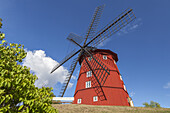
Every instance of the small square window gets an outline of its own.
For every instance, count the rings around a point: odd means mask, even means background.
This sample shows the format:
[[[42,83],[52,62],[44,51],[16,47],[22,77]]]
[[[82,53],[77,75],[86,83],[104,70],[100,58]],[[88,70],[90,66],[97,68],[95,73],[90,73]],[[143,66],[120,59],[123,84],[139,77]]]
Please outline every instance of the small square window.
[[[103,55],[103,59],[107,60],[107,56]]]
[[[99,101],[98,100],[98,96],[94,96],[93,98],[93,102]]]
[[[82,99],[78,99],[77,102],[79,105],[81,103]]]
[[[88,57],[88,60],[91,61],[92,59],[92,57]]]
[[[91,81],[87,81],[85,85],[86,85],[86,88],[90,88],[91,86]]]
[[[89,77],[93,76],[92,75],[92,71],[88,71],[87,73],[86,71],[86,76]]]

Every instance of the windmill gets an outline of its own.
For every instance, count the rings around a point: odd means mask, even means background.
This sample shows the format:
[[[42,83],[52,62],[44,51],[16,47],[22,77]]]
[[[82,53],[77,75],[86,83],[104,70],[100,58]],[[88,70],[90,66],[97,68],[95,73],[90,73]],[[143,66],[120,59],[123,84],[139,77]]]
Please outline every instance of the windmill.
[[[61,91],[59,95],[61,97],[63,97],[75,69],[78,62],[81,66],[81,67],[74,96],[74,102],[72,103],[78,104],[82,103],[83,104],[87,104],[108,105],[112,105],[133,106],[132,101],[127,92],[121,76],[117,67],[116,63],[118,60],[117,54],[109,50],[99,49],[97,49],[97,46],[103,42],[106,39],[110,37],[136,18],[132,10],[132,9],[129,8],[122,13],[121,14],[102,29],[99,32],[95,33],[97,27],[103,10],[104,9],[104,5],[103,5],[96,8],[93,17],[86,34],[84,38],[77,35],[71,32],[67,38],[67,39],[74,44],[80,48],[76,51],[73,51],[69,54],[57,65],[52,69],[51,73],[52,73],[61,66],[69,60],[74,57],[69,70],[69,73],[66,78],[63,84]]]

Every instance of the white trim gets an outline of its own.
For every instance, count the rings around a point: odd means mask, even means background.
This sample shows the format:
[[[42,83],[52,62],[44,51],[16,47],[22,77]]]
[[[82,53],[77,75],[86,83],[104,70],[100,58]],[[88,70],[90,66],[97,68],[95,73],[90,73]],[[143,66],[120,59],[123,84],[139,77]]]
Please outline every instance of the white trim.
[[[116,63],[116,61],[114,60],[115,65]]]
[[[131,99],[130,102],[131,107],[134,107],[133,101]]]
[[[57,100],[64,101],[62,100],[74,101],[74,97],[53,97],[52,101],[53,100]]]
[[[124,81],[123,80],[121,74],[120,76],[120,80]]]
[[[125,91],[127,91],[125,85],[123,85]]]

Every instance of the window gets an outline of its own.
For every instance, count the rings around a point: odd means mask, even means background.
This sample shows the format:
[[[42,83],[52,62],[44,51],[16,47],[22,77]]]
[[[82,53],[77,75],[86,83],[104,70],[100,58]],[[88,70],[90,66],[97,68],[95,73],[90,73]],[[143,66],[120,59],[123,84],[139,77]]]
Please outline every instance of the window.
[[[88,71],[87,73],[86,71],[86,76],[89,77],[93,76],[92,75],[92,71]]]
[[[98,97],[96,96],[93,97],[93,102],[94,102],[98,101]]]
[[[78,99],[77,102],[79,104],[80,104],[82,99]]]
[[[86,85],[86,88],[90,88],[91,86],[91,81],[87,81],[85,85]]]
[[[126,89],[125,85],[123,85],[124,87],[125,92],[126,90]]]
[[[91,61],[92,59],[92,57],[88,57],[88,60]]]
[[[103,55],[103,59],[107,60],[107,56]]]

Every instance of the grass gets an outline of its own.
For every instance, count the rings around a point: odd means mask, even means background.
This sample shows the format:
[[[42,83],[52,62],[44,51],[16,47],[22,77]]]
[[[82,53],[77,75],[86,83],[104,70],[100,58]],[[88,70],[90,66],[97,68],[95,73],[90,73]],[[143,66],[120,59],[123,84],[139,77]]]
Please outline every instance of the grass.
[[[59,113],[170,113],[170,108],[149,108],[139,107],[135,107],[119,106],[104,106],[88,105],[84,105],[80,104],[82,105],[72,104],[53,104],[52,106],[59,110]]]

